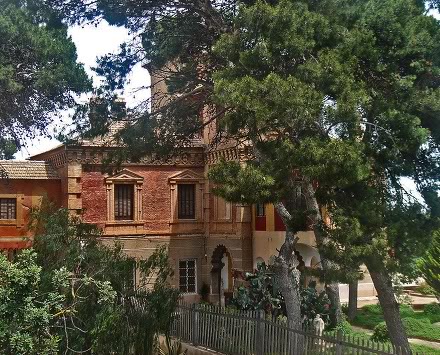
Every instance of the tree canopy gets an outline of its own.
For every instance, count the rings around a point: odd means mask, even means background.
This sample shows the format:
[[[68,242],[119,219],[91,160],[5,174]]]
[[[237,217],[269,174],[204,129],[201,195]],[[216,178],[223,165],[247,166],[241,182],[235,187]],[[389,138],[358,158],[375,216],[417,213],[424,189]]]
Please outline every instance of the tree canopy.
[[[20,251],[14,261],[9,261],[0,254],[0,298],[2,305],[0,312],[0,350],[2,354],[52,354],[78,352],[100,354],[150,354],[154,350],[156,332],[167,333],[180,291],[171,288],[168,282],[171,273],[165,248],[157,249],[149,258],[138,260],[125,255],[120,244],[105,246],[99,239],[101,233],[96,226],[83,223],[76,217],[71,217],[66,209],[45,208],[34,214],[33,227],[35,231],[34,249]],[[134,272],[141,276],[136,286]]]
[[[397,345],[408,346],[391,286],[391,275],[397,272],[410,273],[410,265],[437,226],[439,214],[440,72],[440,22],[427,14],[427,5],[434,8],[438,3],[414,0],[324,1],[297,0],[263,1],[139,1],[135,2],[98,1],[95,6],[79,5],[77,0],[53,0],[53,6],[67,14],[71,22],[105,18],[115,24],[126,26],[138,35],[137,40],[122,47],[118,55],[103,58],[99,71],[107,76],[108,98],[113,90],[123,84],[127,73],[134,62],[143,61],[153,71],[153,86],[167,85],[167,91],[154,90],[152,110],[146,110],[147,104],[129,112],[130,125],[119,134],[127,148],[125,152],[135,159],[158,148],[179,147],[213,120],[217,121],[217,143],[225,138],[252,147],[255,158],[244,166],[234,162],[224,162],[211,169],[210,177],[217,185],[215,192],[231,201],[250,203],[259,202],[274,202],[287,227],[286,242],[280,252],[283,266],[295,261],[289,260],[301,217],[312,222],[322,258],[338,262],[338,267],[356,270],[360,263],[366,263],[372,275],[393,341]],[[400,182],[403,177],[413,179],[423,199],[422,203],[414,198]],[[306,199],[306,209],[296,202],[301,194]],[[284,282],[295,276],[290,273]],[[295,292],[291,286],[286,292]]]
[[[26,138],[34,138],[37,132],[47,134],[47,127],[59,111],[75,105],[74,95],[91,90],[91,83],[86,74],[82,64],[77,63],[76,48],[67,34],[67,28],[52,11],[49,7],[38,1],[2,0],[0,4],[0,134],[2,138],[0,142],[0,152],[3,158],[11,158],[11,147],[19,149]]]

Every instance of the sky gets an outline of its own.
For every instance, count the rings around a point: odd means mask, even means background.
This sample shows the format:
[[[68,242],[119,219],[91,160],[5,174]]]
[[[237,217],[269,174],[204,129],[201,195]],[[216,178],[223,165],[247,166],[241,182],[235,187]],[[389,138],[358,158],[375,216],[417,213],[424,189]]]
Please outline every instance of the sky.
[[[92,76],[94,86],[97,87],[102,79],[95,74],[91,68],[96,66],[96,59],[101,56],[117,51],[121,43],[129,37],[127,29],[108,25],[104,20],[98,26],[92,25],[70,27],[69,33],[77,48],[78,61],[84,64],[86,71],[91,78]],[[137,88],[150,85],[150,78],[147,70],[143,68],[138,64],[134,68],[129,78],[130,82],[126,87],[122,95],[127,102],[127,106],[132,107],[137,103],[148,98],[149,93],[146,89],[133,93]],[[25,146],[20,152],[16,154],[15,159],[22,160],[31,156],[49,150],[60,144],[56,139],[40,136],[36,138],[25,142]],[[62,112],[62,121],[58,120],[48,129],[51,133],[72,121],[69,118],[69,112]],[[83,95],[78,99],[81,101],[88,100],[90,96]]]

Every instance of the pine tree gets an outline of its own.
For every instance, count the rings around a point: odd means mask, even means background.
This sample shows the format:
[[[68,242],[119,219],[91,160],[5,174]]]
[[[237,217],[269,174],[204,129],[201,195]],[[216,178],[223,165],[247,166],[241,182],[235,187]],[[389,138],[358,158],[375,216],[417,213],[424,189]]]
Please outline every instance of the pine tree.
[[[20,1],[0,0],[0,134],[2,138],[0,142],[0,155],[8,160],[15,153],[15,149],[19,149],[26,138],[33,138],[38,133],[47,133],[47,127],[54,119],[60,110],[75,107],[74,95],[87,91],[91,89],[91,83],[86,74],[82,64],[76,63],[76,49],[72,41],[67,34],[67,29],[48,7],[37,1]]]
[[[418,266],[427,284],[433,288],[437,297],[440,298],[440,234],[438,231],[434,236],[432,243],[426,253],[418,262]]]
[[[292,253],[301,221],[306,217],[313,226],[326,273],[323,278],[331,286],[330,274],[356,273],[360,264],[365,263],[371,271],[393,344],[409,347],[394,297],[391,276],[397,272],[407,273],[422,244],[427,242],[438,215],[435,210],[439,177],[438,153],[439,141],[440,27],[438,21],[426,14],[425,2],[415,0],[323,1],[292,0],[270,1],[148,1],[128,2],[98,1],[94,7],[78,4],[78,0],[55,0],[52,6],[72,15],[71,22],[103,17],[113,23],[128,26],[134,33],[142,32],[142,48],[127,44],[118,56],[102,58],[100,72],[108,77],[109,99],[112,90],[123,85],[126,73],[135,62],[147,58],[147,65],[156,73],[154,83],[167,83],[167,95],[153,98],[164,103],[150,112],[140,109],[131,112],[132,124],[118,136],[128,149],[121,151],[121,157],[130,155],[133,160],[153,151],[164,151],[182,146],[205,125],[217,119],[220,139],[224,135],[253,148],[254,159],[243,166],[236,163],[221,163],[211,171],[210,176],[219,185],[215,192],[230,200],[248,203],[273,201],[287,228],[286,238],[277,259],[278,275],[282,283],[289,318],[295,321],[299,313],[296,269]],[[422,205],[411,199],[401,182],[402,177],[413,178],[426,203]],[[300,194],[305,197],[307,209],[299,209],[296,200]],[[201,125],[199,114],[202,110],[209,113]],[[330,227],[325,221],[327,214],[331,221]]]

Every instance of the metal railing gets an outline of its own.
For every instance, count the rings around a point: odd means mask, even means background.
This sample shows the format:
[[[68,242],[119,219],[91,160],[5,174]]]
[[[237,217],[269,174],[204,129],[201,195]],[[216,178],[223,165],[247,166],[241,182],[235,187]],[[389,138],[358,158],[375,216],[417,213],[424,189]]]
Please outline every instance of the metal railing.
[[[182,303],[177,307],[171,329],[171,335],[196,346],[202,346],[225,354],[246,355],[253,354],[257,355],[306,354],[333,354],[337,355],[356,354],[405,355],[409,352],[402,348],[396,348],[390,344],[376,343],[361,337],[357,337],[353,335],[346,335],[341,332],[325,332],[321,335],[317,335],[311,330],[304,329],[300,326],[289,326],[285,320],[279,319],[266,319],[263,312],[257,311],[238,311],[220,307],[207,305],[187,305]]]

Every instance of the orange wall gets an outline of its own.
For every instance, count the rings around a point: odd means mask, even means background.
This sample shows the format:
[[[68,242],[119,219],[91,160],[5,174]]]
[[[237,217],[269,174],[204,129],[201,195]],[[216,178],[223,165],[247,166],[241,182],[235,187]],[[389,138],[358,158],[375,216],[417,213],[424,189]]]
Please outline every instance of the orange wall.
[[[53,180],[8,180],[0,181],[0,198],[17,198],[16,220],[0,220],[0,248],[3,249],[24,247],[28,244],[23,239],[24,236],[30,236],[28,229],[29,215],[31,208],[39,207],[43,197],[47,196],[49,200],[60,206],[61,192],[60,180]]]

